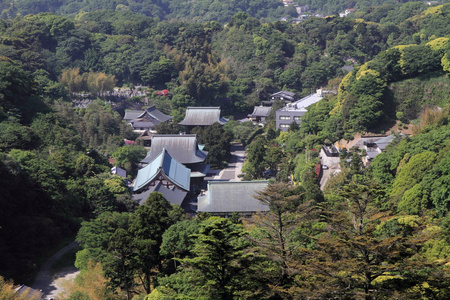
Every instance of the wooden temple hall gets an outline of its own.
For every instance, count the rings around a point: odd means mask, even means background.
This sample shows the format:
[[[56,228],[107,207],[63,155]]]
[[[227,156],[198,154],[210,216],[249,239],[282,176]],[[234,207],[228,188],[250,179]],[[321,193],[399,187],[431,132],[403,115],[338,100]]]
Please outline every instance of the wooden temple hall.
[[[143,205],[151,192],[156,191],[162,193],[167,200],[173,204],[177,204],[181,206],[186,196],[190,190],[190,170],[182,164],[177,161],[170,155],[166,149],[162,149],[162,151],[148,164],[143,168],[139,170],[134,185],[134,199]]]
[[[160,135],[156,134],[152,136],[152,145],[150,150],[145,158],[140,163],[141,168],[134,183],[134,199],[141,203],[145,202],[150,193],[154,191],[161,192],[169,202],[179,205],[186,209],[189,204],[183,204],[184,201],[188,201],[194,195],[194,191],[200,188],[203,183],[204,178],[209,171],[210,165],[204,163],[207,156],[208,152],[203,150],[203,146],[197,143],[197,137],[195,134],[175,135]]]
[[[178,124],[181,125],[186,126],[186,133],[190,133],[191,129],[198,126],[203,127],[212,125],[217,122],[223,125],[228,121],[221,117],[221,111],[220,107],[187,107],[185,117],[183,121]]]

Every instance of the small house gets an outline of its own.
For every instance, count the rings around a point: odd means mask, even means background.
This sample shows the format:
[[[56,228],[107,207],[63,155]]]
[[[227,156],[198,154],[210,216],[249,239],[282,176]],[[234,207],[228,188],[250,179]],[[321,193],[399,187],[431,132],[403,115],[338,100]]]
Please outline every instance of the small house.
[[[253,112],[247,116],[249,119],[256,123],[265,123],[265,122],[269,115],[271,111],[272,107],[262,106],[255,106]]]
[[[126,179],[126,170],[123,169],[117,166],[114,166],[111,170],[111,174],[120,176],[121,177],[125,179]]]

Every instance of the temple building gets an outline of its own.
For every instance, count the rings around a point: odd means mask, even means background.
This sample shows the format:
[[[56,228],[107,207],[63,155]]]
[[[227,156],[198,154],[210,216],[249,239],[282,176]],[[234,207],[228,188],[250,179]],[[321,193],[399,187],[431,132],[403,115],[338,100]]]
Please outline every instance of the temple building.
[[[126,110],[123,119],[125,121],[132,126],[134,131],[137,132],[142,133],[148,130],[153,130],[154,126],[162,122],[166,122],[172,119],[172,117],[164,114],[160,111],[153,105],[146,110]]]
[[[255,123],[265,123],[271,111],[272,107],[268,106],[255,106],[253,111],[251,115],[250,113],[247,117]]]
[[[190,175],[191,178],[199,178],[203,180],[209,170],[210,166],[204,163],[208,153],[207,151],[202,150],[203,146],[197,143],[197,137],[195,134],[177,135],[162,135],[154,134],[152,138],[151,148],[146,157],[141,161],[141,165],[147,165],[157,157],[164,149],[178,162],[189,168],[191,172]],[[197,183],[197,180],[193,181]]]
[[[182,205],[183,201],[190,190],[190,169],[186,167],[171,156],[167,150],[163,148],[157,156],[147,164],[144,168],[140,169],[134,183],[133,192],[135,193],[132,197],[140,203],[138,204],[143,204],[152,192],[156,191],[162,193],[169,202],[173,204]]]
[[[229,217],[236,213],[245,216],[249,216],[254,213],[261,212],[265,212],[269,211],[268,205],[263,204],[254,197],[257,191],[261,191],[268,186],[268,181],[210,181],[208,184],[207,191],[198,197],[198,205],[197,212],[206,212],[212,215],[225,217]]]
[[[191,129],[198,126],[202,127],[209,126],[217,122],[223,125],[228,121],[220,116],[221,112],[220,107],[187,107],[185,117],[183,121],[178,124],[181,125],[186,126],[187,132],[189,133]]]

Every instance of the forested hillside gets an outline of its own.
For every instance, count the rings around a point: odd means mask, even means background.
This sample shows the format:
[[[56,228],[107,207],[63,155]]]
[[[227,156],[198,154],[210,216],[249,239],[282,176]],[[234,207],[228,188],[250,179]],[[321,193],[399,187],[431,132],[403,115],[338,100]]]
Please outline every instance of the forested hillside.
[[[68,288],[62,299],[345,299],[450,299],[450,167],[446,166],[450,139],[450,80],[450,4],[430,6],[415,1],[352,1],[352,7],[359,9],[347,17],[312,17],[298,24],[276,20],[290,11],[277,1],[18,1],[1,1],[0,48],[0,295],[14,292],[4,278],[20,283],[31,283],[41,261],[63,238],[74,237],[81,245],[75,263],[82,273]],[[319,88],[333,91],[309,108],[299,124],[294,123],[286,133],[275,130],[275,113],[271,114],[264,128],[232,120],[222,127],[195,131],[211,153],[220,153],[210,162],[217,166],[225,165],[225,150],[230,139],[244,143],[247,155],[243,168],[243,180],[260,180],[267,169],[277,172],[268,187],[255,196],[270,207],[270,212],[242,219],[238,214],[228,219],[202,214],[187,216],[179,206],[171,205],[161,194],[153,193],[144,205],[138,206],[124,180],[110,174],[111,162],[125,169],[131,181],[137,173],[138,163],[148,151],[135,141],[137,137],[115,108],[146,108],[152,104],[173,117],[174,124],[158,126],[158,133],[179,133],[177,125],[188,106],[220,106],[225,116],[240,118],[280,89],[294,92],[297,99]],[[393,142],[369,164],[363,165],[366,150],[341,148],[339,170],[320,188],[318,178],[321,145],[343,144],[363,134],[394,134]],[[350,8],[348,1],[297,1],[329,15]],[[113,95],[113,89],[145,91],[146,96],[119,99]]]
[[[22,0],[13,1],[4,0],[0,2],[0,17],[5,18],[13,18],[18,15],[37,14],[43,12],[50,12],[62,15],[74,15],[80,12],[90,12],[102,10],[129,11],[160,20],[171,20],[195,22],[217,21],[221,23],[227,23],[234,14],[241,12],[245,12],[255,18],[267,21],[274,21],[281,18],[296,18],[298,14],[292,4],[308,7],[307,14],[335,15],[348,9],[364,10],[364,15],[368,14],[372,17],[384,17],[388,14],[386,20],[394,18],[404,18],[410,10],[409,17],[414,15],[427,7],[425,3],[408,0],[399,1],[385,0],[369,1],[365,0],[347,1],[342,0],[336,1],[326,1],[296,0],[289,6],[284,6],[282,0],[259,0],[255,1],[243,0],[198,0],[194,1],[172,0],[164,0],[152,1],[148,0],[134,1],[125,0],[105,1],[76,1],[44,0],[40,1]],[[409,6],[398,5],[398,2],[403,3],[412,2]],[[439,3],[449,2],[445,0]]]

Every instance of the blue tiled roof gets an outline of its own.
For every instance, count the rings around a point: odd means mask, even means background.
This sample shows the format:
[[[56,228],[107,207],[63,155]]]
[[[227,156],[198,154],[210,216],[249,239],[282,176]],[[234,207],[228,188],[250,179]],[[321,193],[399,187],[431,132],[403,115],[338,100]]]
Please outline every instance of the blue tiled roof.
[[[134,191],[138,191],[154,180],[158,175],[162,173],[167,179],[180,188],[186,191],[189,191],[190,185],[190,170],[170,156],[170,154],[163,148],[159,155],[154,158],[147,166],[139,170],[137,177],[135,182]]]

